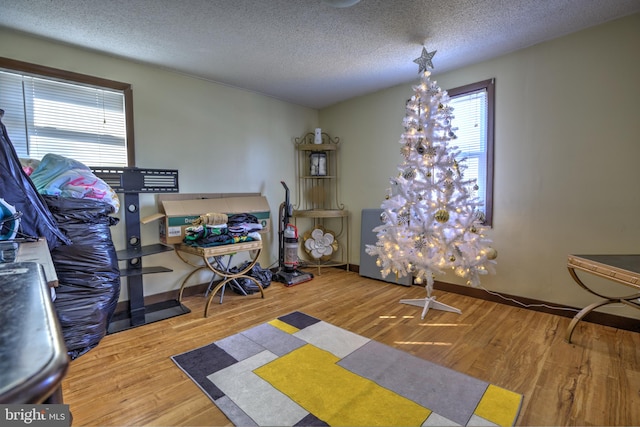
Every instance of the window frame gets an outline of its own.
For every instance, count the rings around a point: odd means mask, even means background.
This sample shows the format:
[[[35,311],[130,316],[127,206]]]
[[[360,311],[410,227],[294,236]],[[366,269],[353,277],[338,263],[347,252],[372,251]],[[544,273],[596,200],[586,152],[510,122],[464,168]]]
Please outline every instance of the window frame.
[[[486,165],[486,184],[484,205],[485,217],[484,225],[491,227],[493,226],[493,198],[494,176],[494,148],[495,142],[494,137],[495,115],[495,78],[489,79],[457,87],[452,89],[447,90],[450,99],[468,94],[474,92],[485,90],[487,95],[487,128],[485,157]]]
[[[102,78],[69,71],[26,62],[3,57],[0,57],[0,67],[9,70],[28,74],[39,77],[64,81],[71,83],[89,85],[102,88],[121,91],[124,97],[125,120],[127,144],[127,167],[135,167],[135,150],[134,135],[133,112],[133,100],[132,89],[130,84]]]

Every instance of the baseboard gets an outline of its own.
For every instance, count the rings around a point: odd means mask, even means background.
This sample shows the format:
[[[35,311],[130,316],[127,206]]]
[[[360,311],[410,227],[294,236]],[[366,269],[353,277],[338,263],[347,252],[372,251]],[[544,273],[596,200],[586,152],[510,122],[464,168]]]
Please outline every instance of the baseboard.
[[[525,307],[512,301],[506,300],[496,295],[491,294],[481,289],[472,287],[436,281],[434,285],[434,289],[458,294],[511,306],[518,307],[530,310],[552,314],[569,318],[573,318],[578,310],[582,309],[578,307],[562,306],[554,303],[501,293],[502,297],[516,300],[528,307]],[[581,320],[583,321],[635,332],[640,332],[640,323],[637,319],[614,315],[612,314],[592,311]],[[561,307],[565,309],[555,309],[544,306]]]
[[[551,309],[542,305],[559,307],[554,303],[501,293],[502,297],[516,300],[528,307],[526,307],[487,292],[478,288],[436,281],[433,289],[444,291],[511,306],[523,308],[530,310],[572,318],[580,308],[576,307],[562,307],[566,310]],[[583,317],[583,321],[635,332],[640,332],[640,320],[601,312],[594,311]],[[177,299],[179,291],[175,290],[148,296],[144,298],[145,305],[149,305],[172,299]],[[183,296],[190,296],[204,293],[209,285],[205,283],[184,288]],[[359,273],[359,265],[349,264],[337,268],[352,272]],[[128,310],[128,301],[122,301],[117,304],[115,313],[123,312]],[[277,268],[272,271],[277,271]]]

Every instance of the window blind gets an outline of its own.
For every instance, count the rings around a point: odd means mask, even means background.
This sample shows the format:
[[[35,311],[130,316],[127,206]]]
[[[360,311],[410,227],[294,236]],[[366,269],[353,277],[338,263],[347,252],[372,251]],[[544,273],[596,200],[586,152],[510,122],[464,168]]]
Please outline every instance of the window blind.
[[[127,166],[126,129],[124,95],[121,91],[77,84],[4,71],[0,71],[0,107],[6,111],[3,120],[18,156],[40,160],[46,153],[54,153],[77,160],[87,165],[98,166]]]
[[[475,195],[482,202],[486,201],[487,181],[487,119],[488,103],[486,90],[482,89],[477,91],[468,93],[450,98],[449,105],[454,108],[452,122],[457,138],[452,143],[461,151],[460,158],[466,158],[465,164],[467,168],[464,174],[464,179],[475,179],[479,189]]]

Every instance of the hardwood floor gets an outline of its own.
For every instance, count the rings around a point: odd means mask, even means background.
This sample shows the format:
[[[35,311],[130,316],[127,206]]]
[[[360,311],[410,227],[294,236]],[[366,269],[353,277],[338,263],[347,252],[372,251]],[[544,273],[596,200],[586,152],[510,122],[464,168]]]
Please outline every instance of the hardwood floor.
[[[188,297],[184,302],[192,313],[106,336],[96,348],[72,362],[63,384],[64,399],[73,413],[73,426],[216,426],[231,425],[227,419],[205,395],[171,360],[170,356],[187,351],[293,311],[301,311],[351,331],[475,377],[523,394],[524,399],[517,425],[565,426],[570,425],[640,425],[640,334],[584,322],[576,327],[571,345],[563,340],[570,319],[436,290],[437,299],[462,310],[462,315],[431,310],[424,321],[420,319],[421,308],[397,303],[402,298],[423,298],[424,288],[414,286],[409,288],[364,278],[355,273],[336,269],[326,269],[312,281],[289,288],[275,282],[265,290],[265,300],[255,294],[246,297],[227,292],[223,304],[213,301],[209,318],[203,317],[205,299],[202,295]]]

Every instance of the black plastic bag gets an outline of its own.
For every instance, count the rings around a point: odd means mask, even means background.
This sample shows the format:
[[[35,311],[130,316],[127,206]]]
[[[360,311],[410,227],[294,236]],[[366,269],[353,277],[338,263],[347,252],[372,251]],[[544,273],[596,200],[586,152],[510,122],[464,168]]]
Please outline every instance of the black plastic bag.
[[[264,290],[271,284],[272,278],[272,272],[268,269],[262,268],[258,262],[245,274],[248,276],[255,278],[261,285]],[[243,295],[249,295],[259,291],[258,287],[252,280],[240,277],[234,281],[229,282],[235,293]],[[232,267],[229,272],[236,273],[246,268],[250,262],[246,261],[238,267]],[[237,285],[242,288],[238,290]]]
[[[120,292],[120,273],[116,252],[109,227],[118,223],[118,218],[109,216],[113,211],[113,207],[106,203],[88,199],[63,198],[52,196],[43,196],[59,227],[71,240],[72,244],[59,247],[50,252],[56,270],[59,282],[54,303],[58,315],[69,356],[74,359],[94,348],[105,335],[117,304]]]
[[[24,173],[18,156],[9,138],[5,128],[0,119],[0,196],[9,204],[21,213],[20,232],[32,237],[38,237],[46,239],[49,249],[53,249],[61,245],[70,243],[58,226],[52,215],[47,208],[42,196],[38,193],[29,177]]]

